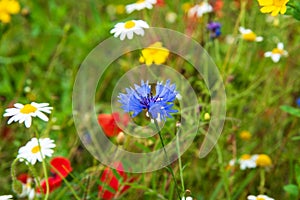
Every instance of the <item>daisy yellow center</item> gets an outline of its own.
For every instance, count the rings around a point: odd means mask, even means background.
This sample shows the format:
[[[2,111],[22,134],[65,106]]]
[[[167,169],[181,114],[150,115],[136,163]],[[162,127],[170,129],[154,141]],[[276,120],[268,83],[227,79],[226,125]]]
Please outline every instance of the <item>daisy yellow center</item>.
[[[133,21],[127,21],[124,26],[126,29],[129,29],[134,27],[135,26],[135,22]]]
[[[252,157],[248,154],[245,154],[241,156],[241,160],[248,160]]]
[[[267,166],[271,166],[272,165],[272,161],[270,157],[268,155],[262,154],[260,155],[259,155],[256,161],[257,165],[265,167]]]
[[[256,200],[265,200],[265,198],[261,197],[257,197]]]
[[[24,106],[20,111],[21,113],[26,114],[32,113],[36,111],[38,109],[30,104],[27,104],[25,105]]]
[[[273,54],[281,54],[282,55],[284,51],[282,49],[274,48],[272,51]]]
[[[242,36],[244,40],[251,41],[255,41],[256,37],[256,34],[252,32],[248,33],[242,35],[244,36]]]
[[[32,148],[31,152],[34,154],[39,152],[40,151],[40,147],[38,146],[36,146]]]
[[[247,140],[251,139],[251,133],[248,131],[242,131],[240,134],[240,138],[243,140]]]
[[[143,3],[146,1],[144,0],[138,0],[136,3],[138,4]]]

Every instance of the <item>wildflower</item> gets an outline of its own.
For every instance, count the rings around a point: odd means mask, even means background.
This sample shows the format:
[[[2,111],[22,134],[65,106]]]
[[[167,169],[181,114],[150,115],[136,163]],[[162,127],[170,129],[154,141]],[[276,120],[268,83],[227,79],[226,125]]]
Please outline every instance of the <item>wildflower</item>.
[[[272,165],[272,161],[270,157],[268,155],[264,154],[259,154],[258,156],[257,154],[256,162],[257,166],[266,167],[268,167]]]
[[[184,12],[184,13],[188,13],[190,9],[192,6],[190,2],[186,2],[184,3],[183,3],[181,7]]]
[[[234,168],[236,161],[236,159],[231,159],[226,167],[226,170],[229,170]]]
[[[128,115],[125,114],[121,116],[120,117],[119,113],[114,113],[110,114],[99,114],[98,117],[98,121],[104,132],[106,136],[111,137],[116,136],[123,130],[117,125],[120,124],[125,126],[128,124],[129,120],[129,119]]]
[[[112,34],[114,34],[114,37],[119,37],[120,35],[120,39],[123,40],[127,37],[128,39],[132,39],[133,37],[134,32],[135,34],[143,36],[144,34],[144,28],[149,28],[149,26],[145,21],[141,20],[131,20],[125,22],[117,23],[114,27],[110,32]]]
[[[50,162],[51,168],[51,173],[58,176],[58,177],[63,178],[67,177],[69,174],[73,169],[72,169],[70,161],[66,158],[62,157],[54,157],[56,158],[52,158]]]
[[[138,0],[136,3],[130,4],[126,6],[126,11],[128,14],[131,13],[136,10],[142,10],[146,8],[148,9],[152,9],[154,4],[156,4],[156,0]]]
[[[0,200],[9,200],[13,198],[13,196],[11,195],[1,195],[0,198]]]
[[[125,134],[121,131],[118,135],[116,139],[117,143],[117,144],[121,145],[124,144],[125,138]]]
[[[284,14],[285,13],[287,9],[286,4],[290,1],[288,0],[258,0],[259,5],[263,7],[259,10],[263,13],[271,13],[272,16],[277,16],[279,12],[282,14]]]
[[[114,199],[116,193],[122,194],[127,191],[130,187],[127,183],[133,182],[135,178],[128,179],[127,175],[124,171],[122,163],[119,162],[114,164],[116,168],[116,172],[118,173],[117,177],[114,172],[111,168],[107,167],[103,172],[100,178],[100,180],[102,184],[98,187],[100,199],[109,200]],[[104,189],[108,187],[111,189]]]
[[[31,125],[32,121],[32,117],[38,117],[44,121],[48,121],[48,118],[43,112],[50,114],[52,109],[54,109],[52,107],[48,107],[49,104],[47,103],[38,103],[32,102],[31,104],[27,104],[25,105],[18,103],[14,104],[14,107],[16,108],[9,108],[5,110],[4,117],[12,117],[8,120],[8,124],[12,123],[13,121],[15,122],[19,121],[19,123],[23,123],[24,122],[26,127],[29,128]]]
[[[266,195],[260,195],[256,196],[252,195],[249,195],[247,198],[247,200],[275,200],[273,198],[269,197]]]
[[[271,51],[265,52],[264,56],[267,57],[271,57],[271,58],[275,63],[279,62],[279,61],[282,55],[283,56],[287,56],[288,54],[288,52],[284,50],[284,46],[283,43],[278,43],[277,46],[277,48],[275,48]]]
[[[120,15],[123,14],[124,14],[125,10],[125,6],[121,4],[117,5],[116,5],[115,9],[116,7],[116,14]]]
[[[250,132],[248,131],[242,131],[239,135],[239,136],[241,139],[246,141],[251,139],[252,136]]]
[[[24,161],[25,160],[27,165],[27,162],[32,163],[30,164],[34,165],[38,159],[39,162],[41,162],[46,156],[51,157],[53,153],[52,147],[53,149],[56,145],[54,144],[54,140],[52,140],[48,138],[43,138],[39,139],[35,138],[32,138],[27,144],[19,149],[17,158],[20,158],[20,161]]]
[[[213,39],[214,39],[220,36],[221,34],[221,24],[217,22],[211,22],[207,24],[207,28],[210,32],[210,38]]]
[[[205,113],[204,116],[204,120],[210,120],[210,114],[209,113]]]
[[[165,4],[164,0],[156,0],[156,5],[160,7],[163,7]]]
[[[193,200],[193,198],[189,196],[187,197],[182,197],[182,200]]]
[[[142,50],[142,55],[139,60],[142,63],[146,63],[147,66],[149,66],[153,63],[155,63],[157,65],[159,65],[165,62],[169,54],[169,50],[163,47],[161,42],[155,42],[155,43],[146,48]]]
[[[172,117],[169,113],[174,113],[178,110],[172,110],[173,102],[178,94],[175,90],[176,86],[175,84],[170,85],[170,80],[167,80],[165,85],[162,84],[162,82],[157,82],[155,89],[156,89],[156,93],[154,96],[151,91],[151,86],[148,82],[141,81],[141,86],[135,84],[135,89],[131,88],[126,88],[127,94],[120,93],[118,97],[119,101],[122,105],[122,109],[126,112],[133,112],[132,117],[135,117],[145,109],[152,119],[157,119],[166,120],[166,117]]]
[[[33,179],[27,174],[20,174],[19,176],[18,174],[17,180],[19,180],[22,184],[22,193],[17,196],[21,198],[28,197],[29,200],[33,200],[36,195],[35,190],[32,186]]]
[[[300,106],[300,97],[296,99],[296,103],[299,108]]]
[[[258,36],[250,29],[245,29],[244,27],[240,27],[239,30],[242,35],[242,39],[247,41],[251,41],[252,43],[252,41],[259,42],[263,41],[263,37],[262,36]]]
[[[61,178],[57,176],[52,176],[54,177],[50,177],[47,179],[49,186],[49,192],[53,192],[56,189],[60,187],[62,183],[62,179]],[[45,179],[41,181],[41,188],[38,188],[37,189],[37,193],[41,193],[45,194],[47,190],[46,180]],[[41,191],[40,189],[41,189],[43,190]]]
[[[241,171],[242,170],[244,170],[248,168],[256,168],[256,163],[255,159],[256,161],[255,157],[252,156],[248,154],[244,154],[240,157],[239,162]]]
[[[18,1],[14,0],[1,0],[0,3],[0,21],[4,23],[9,23],[11,20],[11,14],[16,14],[20,12],[20,5]]]
[[[199,18],[203,16],[204,14],[209,13],[213,11],[213,7],[208,3],[207,2],[203,2],[194,6],[188,10],[188,16],[191,17],[197,17]]]
[[[172,24],[176,21],[177,17],[177,14],[174,12],[167,12],[165,18],[168,23]]]

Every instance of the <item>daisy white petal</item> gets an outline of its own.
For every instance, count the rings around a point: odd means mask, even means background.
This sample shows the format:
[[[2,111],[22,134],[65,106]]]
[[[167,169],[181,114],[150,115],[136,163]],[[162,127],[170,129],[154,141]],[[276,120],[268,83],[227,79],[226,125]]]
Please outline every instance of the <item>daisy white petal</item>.
[[[271,58],[273,61],[274,62],[276,63],[279,62],[279,61],[281,57],[281,55],[279,54],[273,54],[272,53]]]

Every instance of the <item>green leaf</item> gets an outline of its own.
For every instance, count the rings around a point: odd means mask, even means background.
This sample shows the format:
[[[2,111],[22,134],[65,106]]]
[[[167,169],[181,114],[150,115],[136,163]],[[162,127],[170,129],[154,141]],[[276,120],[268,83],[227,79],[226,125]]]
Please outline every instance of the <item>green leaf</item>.
[[[286,105],[283,105],[279,108],[282,110],[288,113],[297,117],[300,117],[300,109],[296,108]]]
[[[296,181],[298,185],[299,190],[300,188],[300,165],[298,164],[296,164],[295,167],[295,175]]]
[[[296,185],[292,184],[287,184],[289,185],[285,185],[283,188],[291,197],[295,197],[295,199],[298,197],[299,193],[298,187]]]

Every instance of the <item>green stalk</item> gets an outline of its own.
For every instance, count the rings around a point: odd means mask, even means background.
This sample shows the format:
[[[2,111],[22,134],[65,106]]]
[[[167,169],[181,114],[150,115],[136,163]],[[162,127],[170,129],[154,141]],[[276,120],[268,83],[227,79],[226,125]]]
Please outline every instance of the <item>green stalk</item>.
[[[176,181],[173,169],[169,166],[166,166],[166,169],[171,173],[176,189],[176,190],[179,200],[181,200],[181,197],[177,182]],[[161,143],[163,147],[164,153],[167,160],[168,162],[169,160],[167,153],[165,149],[165,147],[161,133],[161,131],[160,130],[156,119],[154,119],[151,117],[154,121],[156,128],[157,128]]]
[[[177,150],[178,156],[179,168],[181,183],[182,191],[185,191],[184,183],[183,174],[182,164],[181,160],[181,156],[179,155],[180,153],[179,137],[179,131],[180,133],[179,129],[180,130],[179,128],[176,135],[176,140]]]
[[[264,186],[265,184],[265,172],[264,168],[261,168],[260,171],[260,183],[259,188],[260,194],[264,194],[265,190]]]

